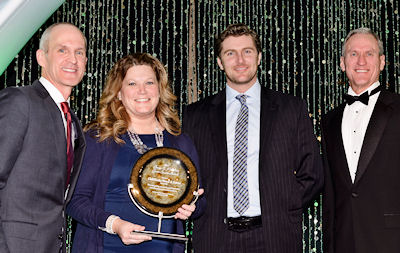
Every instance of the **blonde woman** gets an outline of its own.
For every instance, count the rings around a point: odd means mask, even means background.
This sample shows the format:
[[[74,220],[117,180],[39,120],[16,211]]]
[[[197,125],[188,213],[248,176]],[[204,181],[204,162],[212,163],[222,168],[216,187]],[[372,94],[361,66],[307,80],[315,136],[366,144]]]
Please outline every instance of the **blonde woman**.
[[[73,242],[73,252],[184,252],[184,244],[172,241],[153,238],[147,235],[131,234],[133,230],[142,230],[157,231],[158,219],[142,213],[131,201],[126,188],[128,183],[131,170],[138,158],[149,149],[156,147],[173,147],[183,151],[198,165],[197,153],[191,140],[185,135],[181,134],[180,122],[175,107],[176,96],[172,93],[165,68],[158,59],[146,53],[136,53],[125,57],[116,62],[107,77],[106,85],[100,100],[100,106],[98,116],[95,121],[85,127],[87,143],[87,148],[82,170],[77,183],[76,189],[67,210],[68,214],[78,221],[78,225]],[[179,209],[174,219],[163,219],[162,232],[183,234],[183,225],[181,221],[187,219],[196,210],[195,215],[199,215],[204,208],[205,198],[200,198],[197,209],[194,204],[190,205],[184,205]],[[199,193],[204,192],[200,188]]]

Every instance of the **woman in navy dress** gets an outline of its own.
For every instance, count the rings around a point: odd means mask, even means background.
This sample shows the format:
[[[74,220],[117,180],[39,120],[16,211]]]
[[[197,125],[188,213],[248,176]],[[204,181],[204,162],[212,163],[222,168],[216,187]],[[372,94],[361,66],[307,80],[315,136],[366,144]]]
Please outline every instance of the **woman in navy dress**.
[[[132,202],[127,191],[131,170],[139,157],[145,152],[155,147],[171,147],[181,150],[189,156],[198,168],[198,158],[194,145],[188,136],[181,134],[180,122],[175,107],[176,96],[172,93],[165,68],[159,60],[146,53],[139,53],[120,58],[109,72],[104,90],[100,100],[100,106],[97,119],[85,127],[87,146],[82,169],[72,198],[67,208],[67,213],[79,222],[78,223],[72,245],[72,252],[102,252],[106,253],[117,252],[184,252],[184,244],[176,241],[154,238],[144,234],[130,233],[136,230],[157,231],[158,219],[141,212]],[[162,219],[161,232],[183,234],[183,225],[182,221],[191,216],[196,219],[205,209],[205,199],[201,196],[196,204],[183,205],[178,210],[173,219]],[[199,189],[198,194],[202,194],[204,189]]]

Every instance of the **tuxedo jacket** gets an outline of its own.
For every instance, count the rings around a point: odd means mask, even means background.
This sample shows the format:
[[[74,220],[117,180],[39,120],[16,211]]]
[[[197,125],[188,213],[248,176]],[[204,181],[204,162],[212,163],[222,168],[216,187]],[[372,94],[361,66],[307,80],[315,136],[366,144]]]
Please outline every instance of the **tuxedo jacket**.
[[[341,126],[345,104],[341,105],[323,117],[322,123],[325,176],[325,184],[323,204],[323,224],[324,252],[331,253],[400,253],[400,96],[386,91],[381,91],[368,124],[361,150],[354,183],[351,179],[342,139]]]
[[[259,172],[259,186],[262,222],[262,239],[261,252],[278,253],[289,253],[302,252],[302,210],[323,186],[323,172],[319,149],[313,131],[313,127],[303,100],[261,87],[260,131]],[[184,131],[192,138],[198,151],[207,206],[205,214],[194,221],[193,242],[195,252],[226,252],[232,233],[237,233],[229,231],[225,222],[227,215],[227,185],[228,171],[226,129],[226,95],[224,90],[215,95],[190,105],[185,109],[183,123]],[[236,235],[243,240],[249,240],[244,232]]]
[[[79,121],[75,115],[71,113],[77,136],[74,146],[74,161],[69,190],[65,189],[67,174],[67,158],[65,129],[59,108],[39,81],[35,81],[31,86],[7,88],[0,92],[0,252],[9,253],[33,252],[38,253],[60,252],[60,248],[65,252],[65,217],[64,212],[65,206],[71,197],[79,172],[85,146],[85,142]]]

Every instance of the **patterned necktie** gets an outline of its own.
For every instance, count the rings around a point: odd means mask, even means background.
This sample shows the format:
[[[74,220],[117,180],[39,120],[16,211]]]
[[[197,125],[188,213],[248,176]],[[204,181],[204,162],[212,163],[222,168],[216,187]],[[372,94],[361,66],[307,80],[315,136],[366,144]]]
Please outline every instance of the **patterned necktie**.
[[[247,95],[239,95],[235,97],[240,101],[241,105],[240,111],[237,120],[235,128],[234,154],[233,161],[233,205],[235,210],[241,215],[249,208],[248,183],[247,180],[247,161],[248,139],[248,108],[246,102]]]
[[[72,145],[71,132],[72,134],[72,121],[70,109],[67,102],[62,102],[61,105],[62,113],[63,111],[67,124],[67,172],[66,188],[68,185],[70,180],[70,176],[73,164],[74,153]]]

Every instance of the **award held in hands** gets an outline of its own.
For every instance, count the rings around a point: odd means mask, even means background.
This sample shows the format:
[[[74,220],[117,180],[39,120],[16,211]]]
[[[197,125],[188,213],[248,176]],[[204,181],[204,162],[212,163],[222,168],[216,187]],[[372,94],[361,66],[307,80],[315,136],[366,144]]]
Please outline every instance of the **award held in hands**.
[[[179,207],[185,204],[190,204],[195,202],[198,197],[197,191],[199,187],[197,172],[194,164],[186,154],[179,150],[173,148],[159,147],[150,150],[143,154],[138,160],[132,169],[128,189],[130,197],[134,204],[145,214],[158,218],[158,232],[144,231],[136,231],[132,233],[144,233],[156,237],[179,240],[188,240],[184,235],[164,233],[161,232],[161,222],[163,218],[173,218]]]

